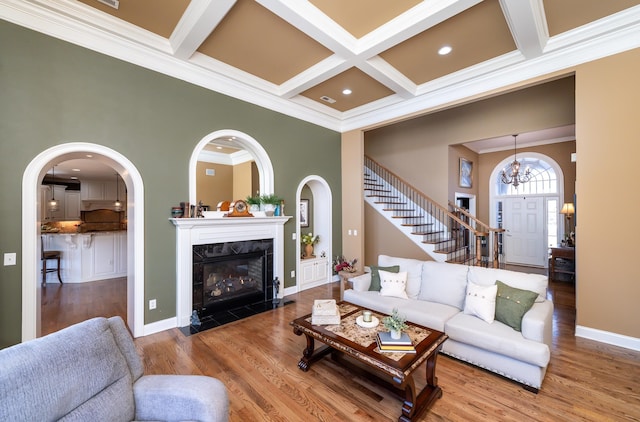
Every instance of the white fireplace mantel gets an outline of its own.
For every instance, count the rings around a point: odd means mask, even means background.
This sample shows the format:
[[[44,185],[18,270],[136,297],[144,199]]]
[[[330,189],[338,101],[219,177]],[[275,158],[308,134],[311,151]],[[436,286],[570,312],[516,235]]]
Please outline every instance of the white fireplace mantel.
[[[185,327],[190,325],[190,318],[192,311],[192,250],[193,245],[197,245],[250,240],[273,239],[273,276],[284,280],[284,224],[292,217],[286,216],[278,217],[237,217],[215,218],[171,218],[170,220],[176,227],[176,290],[177,294],[176,311],[178,326]],[[284,289],[282,284],[277,295],[282,298]]]

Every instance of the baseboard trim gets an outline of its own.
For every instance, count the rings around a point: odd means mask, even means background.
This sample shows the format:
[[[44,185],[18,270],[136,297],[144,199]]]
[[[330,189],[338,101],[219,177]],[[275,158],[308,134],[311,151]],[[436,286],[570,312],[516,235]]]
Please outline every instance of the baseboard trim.
[[[172,317],[167,319],[144,325],[143,330],[143,336],[145,336],[153,334],[170,329],[175,328],[178,326],[176,317]]]
[[[629,349],[637,351],[640,351],[640,338],[636,338],[619,334],[582,326],[576,325],[575,336],[580,337]]]

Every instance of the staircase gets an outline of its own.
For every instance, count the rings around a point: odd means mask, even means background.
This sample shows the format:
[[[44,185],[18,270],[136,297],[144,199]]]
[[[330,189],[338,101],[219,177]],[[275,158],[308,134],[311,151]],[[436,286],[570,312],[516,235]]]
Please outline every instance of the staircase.
[[[364,166],[364,179],[365,201],[436,261],[498,268],[503,267],[502,237],[504,230],[491,228],[478,220],[463,209],[451,204],[446,209],[370,158],[365,155]]]

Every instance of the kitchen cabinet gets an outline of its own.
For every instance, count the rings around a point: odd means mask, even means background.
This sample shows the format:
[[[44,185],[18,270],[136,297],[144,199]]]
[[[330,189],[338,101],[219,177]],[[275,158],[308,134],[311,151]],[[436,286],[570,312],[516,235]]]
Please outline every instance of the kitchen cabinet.
[[[301,290],[325,284],[329,281],[329,263],[327,258],[311,258],[307,259],[301,260],[300,265],[300,286]]]
[[[41,198],[41,219],[44,223],[53,221],[80,220],[81,201],[79,191],[67,191],[65,186],[49,185],[42,185],[40,190]],[[58,210],[53,212],[49,210],[48,203],[54,196],[59,203]]]
[[[62,252],[61,267],[62,279],[64,283],[78,283],[123,277],[127,275],[127,231],[114,231],[112,232],[75,233],[54,233],[42,235],[43,246],[45,250],[58,250]],[[55,273],[50,275],[57,280]]]
[[[95,180],[81,180],[81,200],[111,200],[115,201],[117,198],[124,202],[124,199],[126,195],[126,189],[123,180],[116,184],[115,178],[113,181]]]
[[[65,191],[65,220],[81,220],[81,198],[80,191]]]

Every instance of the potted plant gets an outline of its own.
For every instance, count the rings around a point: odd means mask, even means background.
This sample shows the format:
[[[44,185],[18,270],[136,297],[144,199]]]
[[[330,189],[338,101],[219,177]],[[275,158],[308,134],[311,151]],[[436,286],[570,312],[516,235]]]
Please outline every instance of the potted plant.
[[[259,195],[255,195],[257,196],[247,196],[246,201],[249,206],[252,213],[256,212],[260,210],[261,199]]]
[[[281,203],[282,199],[274,194],[265,194],[260,197],[261,204],[264,204],[264,209],[267,216],[273,216],[275,209],[275,207]]]
[[[313,245],[319,241],[319,237],[318,235],[314,236],[311,232],[307,234],[303,234],[301,238],[301,242],[305,245],[305,249],[304,251],[305,253],[304,258],[312,258],[313,256],[313,252],[314,248]]]
[[[406,321],[406,317],[399,314],[398,308],[394,308],[391,315],[384,317],[382,321],[385,328],[389,330],[391,338],[396,339],[400,339],[402,331],[408,328]]]

